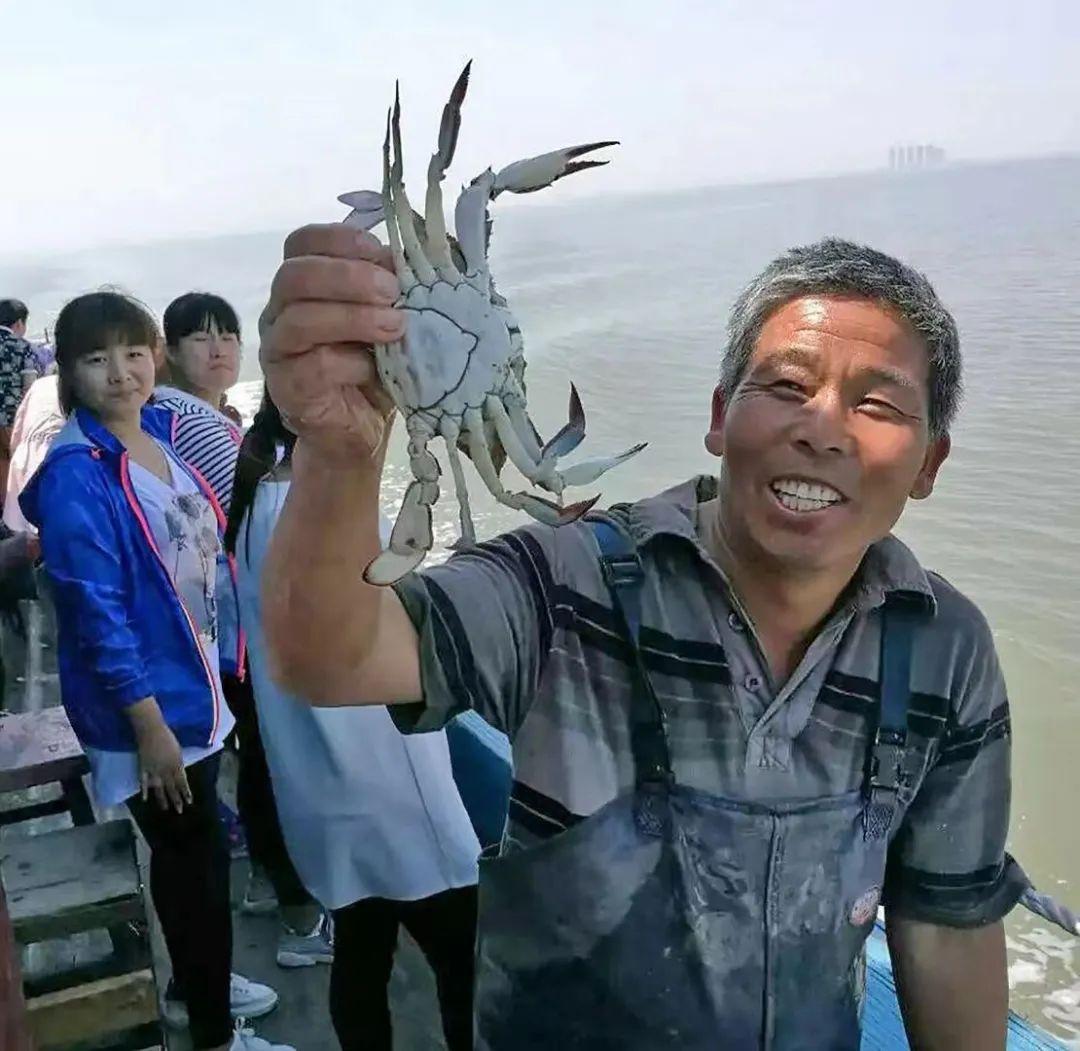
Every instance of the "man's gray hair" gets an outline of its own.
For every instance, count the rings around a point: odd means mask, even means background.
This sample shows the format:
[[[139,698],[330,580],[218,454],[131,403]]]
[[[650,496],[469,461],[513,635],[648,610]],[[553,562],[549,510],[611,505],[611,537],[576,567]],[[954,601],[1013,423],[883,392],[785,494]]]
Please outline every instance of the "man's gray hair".
[[[786,304],[805,296],[833,295],[872,300],[886,306],[903,319],[925,343],[929,364],[929,431],[934,438],[946,435],[958,409],[962,388],[959,337],[955,321],[923,274],[884,253],[842,239],[826,239],[811,245],[792,249],[773,261],[737,298],[728,320],[728,341],[721,368],[721,390],[730,398],[744,374],[762,327],[773,313]]]

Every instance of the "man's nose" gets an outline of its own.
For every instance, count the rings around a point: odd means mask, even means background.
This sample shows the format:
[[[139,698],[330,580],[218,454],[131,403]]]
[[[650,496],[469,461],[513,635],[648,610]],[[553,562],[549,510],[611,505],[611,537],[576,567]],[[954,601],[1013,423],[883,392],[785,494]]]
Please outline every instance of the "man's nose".
[[[847,415],[841,398],[835,392],[821,391],[805,403],[793,436],[794,444],[808,454],[817,456],[844,455],[850,452],[852,440],[847,423]]]

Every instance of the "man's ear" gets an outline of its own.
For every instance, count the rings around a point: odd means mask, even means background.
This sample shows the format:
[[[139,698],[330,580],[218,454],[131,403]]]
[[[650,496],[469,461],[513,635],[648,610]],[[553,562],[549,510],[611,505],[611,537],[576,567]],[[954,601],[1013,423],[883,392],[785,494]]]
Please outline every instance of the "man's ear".
[[[713,455],[719,457],[723,455],[723,430],[727,405],[726,396],[719,385],[713,391],[711,406],[711,414],[709,428],[705,435],[704,442],[707,451]]]
[[[911,499],[925,499],[931,495],[938,472],[951,451],[951,439],[947,434],[930,442],[923,464],[910,492]]]

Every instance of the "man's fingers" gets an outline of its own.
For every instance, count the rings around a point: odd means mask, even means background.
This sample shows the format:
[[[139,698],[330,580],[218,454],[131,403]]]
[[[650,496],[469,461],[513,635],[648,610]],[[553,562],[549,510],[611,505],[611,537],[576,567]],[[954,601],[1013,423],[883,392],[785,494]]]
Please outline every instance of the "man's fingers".
[[[370,261],[316,256],[301,256],[287,259],[279,268],[272,283],[267,312],[271,319],[275,319],[286,304],[297,301],[310,300],[347,302],[387,307],[392,306],[401,294],[400,284],[394,274]]]
[[[143,769],[140,773],[140,796],[142,801],[145,803],[148,797],[149,785],[149,777],[146,771]]]
[[[311,224],[300,228],[289,234],[285,241],[283,256],[286,260],[294,257],[318,255],[349,259],[367,260],[393,270],[392,253],[374,235],[337,223],[327,224]]]
[[[285,305],[264,337],[262,351],[264,366],[306,352],[319,345],[388,343],[400,339],[404,333],[406,320],[403,312],[386,307],[367,306],[352,303],[301,301]]]
[[[151,782],[154,795],[161,810],[169,810],[169,801],[167,797],[165,789],[159,778]]]

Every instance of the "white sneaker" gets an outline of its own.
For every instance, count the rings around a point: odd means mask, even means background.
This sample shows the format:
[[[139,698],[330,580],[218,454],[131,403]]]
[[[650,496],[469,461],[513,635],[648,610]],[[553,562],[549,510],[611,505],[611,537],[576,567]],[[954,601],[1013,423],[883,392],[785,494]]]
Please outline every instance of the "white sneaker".
[[[276,958],[278,965],[284,968],[299,968],[332,963],[334,958],[334,948],[329,924],[326,916],[322,914],[309,934],[300,934],[293,932],[285,924],[279,937]]]
[[[233,1019],[254,1019],[262,1017],[274,1010],[278,1003],[279,997],[275,990],[267,985],[252,981],[241,975],[234,973],[231,975],[230,994],[230,1008]]]
[[[230,1012],[233,1020],[244,1020],[258,1018],[270,1013],[277,1006],[279,998],[277,993],[269,986],[254,982],[234,972],[231,976],[230,989]],[[187,1006],[182,1000],[166,995],[162,1005],[162,1016],[167,1026],[174,1029],[186,1029],[189,1024],[189,1015]]]
[[[244,1027],[241,1020],[235,1029],[232,1042],[229,1046],[229,1051],[296,1051],[291,1045],[273,1044],[263,1038],[257,1036],[253,1029]]]
[[[278,902],[272,885],[262,869],[252,863],[250,868],[244,894],[238,909],[242,914],[254,916],[271,914],[278,910]]]

